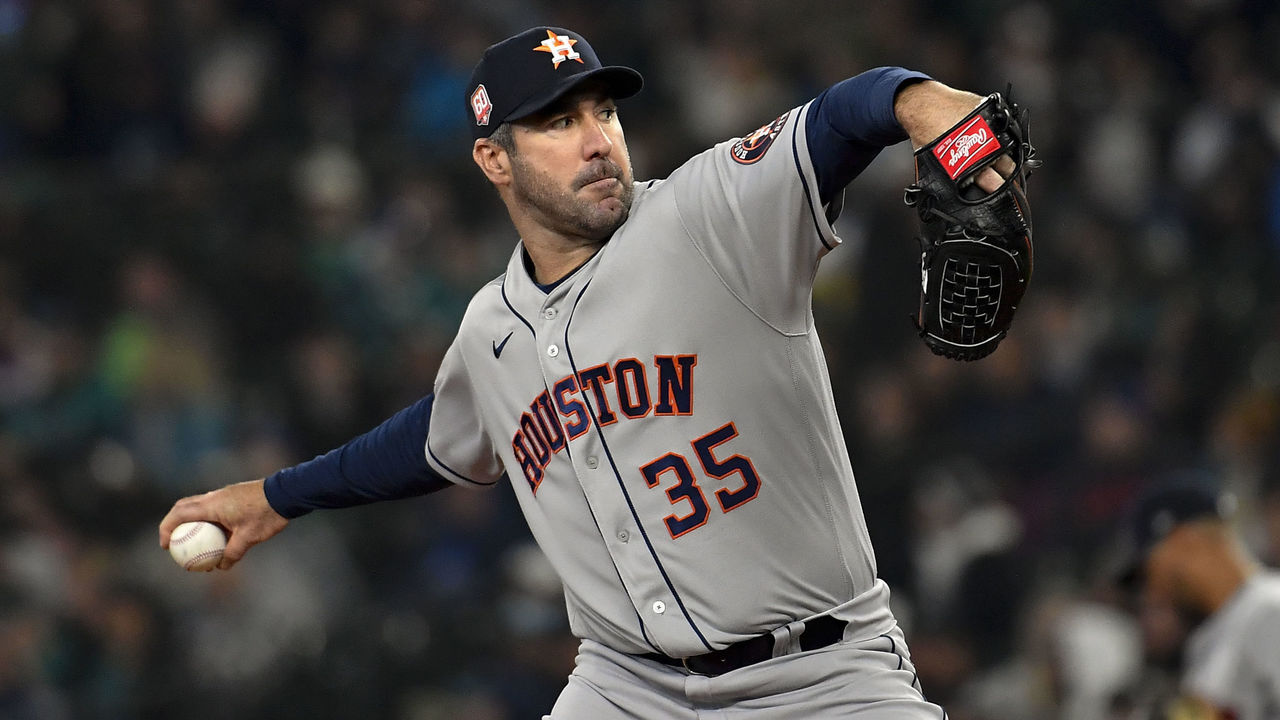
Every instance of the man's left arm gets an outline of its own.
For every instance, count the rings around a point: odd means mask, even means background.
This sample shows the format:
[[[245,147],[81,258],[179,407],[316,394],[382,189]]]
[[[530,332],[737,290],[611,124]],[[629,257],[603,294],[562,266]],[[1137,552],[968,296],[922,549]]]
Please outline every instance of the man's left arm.
[[[810,323],[812,287],[820,259],[841,243],[833,225],[843,188],[872,161],[881,149],[909,138],[923,145],[965,117],[978,104],[979,96],[952,90],[922,74],[898,68],[876,68],[830,87],[812,101],[788,111],[745,136],[727,140],[689,160],[665,181],[683,228],[727,288],[764,321],[782,332],[802,332]]]
[[[926,145],[956,124],[979,104],[983,98],[973,93],[951,88],[921,73],[896,67],[881,67],[867,71],[831,86],[815,98],[806,119],[805,128],[809,152],[818,183],[819,196],[824,206],[830,204],[846,186],[873,161],[881,149],[910,139],[914,148]],[[979,186],[993,192],[1003,180],[994,171],[989,170],[978,178]],[[1013,164],[1006,159],[996,164],[996,170],[1004,172]]]

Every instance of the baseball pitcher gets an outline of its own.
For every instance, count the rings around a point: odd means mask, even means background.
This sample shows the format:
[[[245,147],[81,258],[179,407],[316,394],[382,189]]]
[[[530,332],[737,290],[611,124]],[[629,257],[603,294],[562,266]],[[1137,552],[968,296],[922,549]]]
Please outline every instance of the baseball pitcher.
[[[1030,217],[1023,186],[1033,161],[1023,112],[998,93],[984,99],[899,68],[879,68],[843,81],[749,133],[707,149],[663,179],[635,181],[617,103],[641,90],[642,77],[632,68],[603,65],[581,34],[538,26],[490,47],[476,67],[465,97],[475,162],[498,192],[520,237],[504,273],[476,292],[428,396],[342,448],[266,478],[178,501],[160,525],[161,542],[183,520],[210,520],[230,530],[223,570],[295,518],[318,509],[419,495],[455,485],[478,488],[510,481],[533,535],[562,578],[570,626],[581,642],[577,664],[549,718],[944,718],[945,712],[925,700],[876,567],[811,311],[811,293],[818,262],[842,242],[833,228],[845,187],[883,148],[909,138],[917,148],[917,177],[906,195],[922,221],[922,300],[917,322],[930,349],[961,360],[982,357],[1002,339],[1031,273]]]

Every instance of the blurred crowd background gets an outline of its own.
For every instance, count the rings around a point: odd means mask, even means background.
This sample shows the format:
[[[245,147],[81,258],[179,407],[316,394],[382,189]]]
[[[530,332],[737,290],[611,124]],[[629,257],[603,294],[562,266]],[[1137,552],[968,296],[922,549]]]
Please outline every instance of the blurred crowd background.
[[[661,177],[710,143],[747,133],[840,79],[877,65],[905,65],[978,93],[1014,86],[1015,99],[1033,110],[1033,137],[1046,164],[1029,187],[1036,220],[1036,274],[1011,335],[987,361],[964,365],[933,358],[913,334],[918,275],[913,216],[900,202],[912,165],[906,145],[890,148],[847,191],[840,248],[825,259],[814,300],[873,541],[927,692],[958,720],[1145,718],[1170,686],[1181,629],[1172,621],[1143,636],[1127,601],[1109,582],[1126,505],[1147,486],[1173,478],[1201,478],[1237,493],[1242,534],[1264,561],[1280,561],[1280,8],[1270,0],[771,2],[766,0],[456,1],[0,0],[0,718],[349,718],[510,720],[541,717],[559,692],[574,656],[557,582],[529,538],[508,487],[308,515],[228,573],[183,574],[157,545],[156,523],[177,497],[264,475],[339,445],[426,393],[471,292],[502,270],[516,237],[497,198],[471,163],[463,97],[470,68],[487,45],[535,23],[566,25],[585,34],[606,61],[640,68],[648,85],[621,109],[638,178]]]

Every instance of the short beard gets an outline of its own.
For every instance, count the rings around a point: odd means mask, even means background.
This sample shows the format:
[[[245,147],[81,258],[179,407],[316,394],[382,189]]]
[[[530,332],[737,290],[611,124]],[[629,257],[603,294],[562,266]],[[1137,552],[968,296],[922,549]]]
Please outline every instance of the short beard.
[[[512,165],[512,190],[516,201],[533,211],[545,227],[565,235],[580,237],[596,243],[607,240],[628,217],[634,191],[631,180],[618,164],[606,159],[599,160],[574,177],[568,189],[562,190],[547,173],[525,162],[519,154],[510,154]],[[608,177],[617,177],[623,190],[618,198],[622,206],[620,212],[601,209],[595,203],[577,196],[575,192],[590,183]]]

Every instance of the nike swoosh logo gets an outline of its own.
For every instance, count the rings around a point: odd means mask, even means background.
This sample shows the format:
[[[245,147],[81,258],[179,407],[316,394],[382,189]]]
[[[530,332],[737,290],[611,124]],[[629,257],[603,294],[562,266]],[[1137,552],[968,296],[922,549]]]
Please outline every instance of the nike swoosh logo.
[[[500,344],[493,340],[492,348],[495,359],[499,359],[504,347],[512,336],[514,331],[506,336]]]

